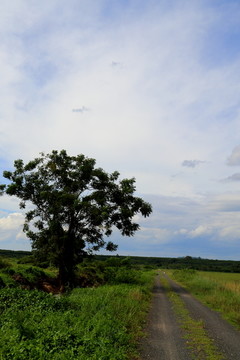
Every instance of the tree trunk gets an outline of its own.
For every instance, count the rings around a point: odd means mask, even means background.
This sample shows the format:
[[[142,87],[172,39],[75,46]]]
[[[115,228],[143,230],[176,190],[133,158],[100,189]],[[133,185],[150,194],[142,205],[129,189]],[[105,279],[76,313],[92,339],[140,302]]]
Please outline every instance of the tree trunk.
[[[61,249],[60,259],[59,264],[59,273],[58,277],[60,286],[64,289],[73,287],[75,282],[75,250],[74,246],[75,242],[74,239],[74,235],[70,233],[70,229],[67,234],[66,233],[63,239],[63,245]]]
[[[67,289],[65,288],[72,288],[74,285],[74,273],[73,269],[68,269],[64,264],[60,264],[59,269],[58,279],[61,292],[63,292]]]

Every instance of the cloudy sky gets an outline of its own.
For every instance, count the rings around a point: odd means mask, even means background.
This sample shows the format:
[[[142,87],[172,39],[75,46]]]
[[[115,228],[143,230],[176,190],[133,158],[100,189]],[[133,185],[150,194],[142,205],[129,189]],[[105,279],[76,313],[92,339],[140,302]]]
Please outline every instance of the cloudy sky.
[[[69,155],[84,154],[97,160],[97,165],[110,172],[118,170],[122,177],[136,177],[137,194],[153,204],[153,214],[147,219],[138,218],[142,229],[132,238],[121,238],[117,232],[112,237],[119,245],[118,253],[125,255],[168,256],[174,257],[190,255],[208,258],[240,260],[240,21],[240,2],[236,0],[70,0],[42,0],[2,0],[0,15],[1,42],[0,47],[0,123],[0,172],[13,169],[13,160],[20,158],[26,161],[38,156],[40,152],[50,152],[54,149],[66,149]],[[24,217],[18,206],[18,200],[4,196],[0,198],[0,248],[30,250],[30,242],[24,236],[21,230]],[[6,181],[0,176],[0,182]]]

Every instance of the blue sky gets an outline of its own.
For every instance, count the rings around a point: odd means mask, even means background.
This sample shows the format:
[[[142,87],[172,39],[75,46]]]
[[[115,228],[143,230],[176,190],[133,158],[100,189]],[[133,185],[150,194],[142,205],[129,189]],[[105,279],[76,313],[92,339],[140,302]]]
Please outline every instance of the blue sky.
[[[2,40],[0,46],[1,97],[0,120],[0,171],[11,169],[14,160],[20,158],[26,161],[38,156],[40,152],[49,152],[54,149],[65,149],[73,155],[82,153],[97,160],[97,165],[110,172],[118,170],[122,177],[136,177],[137,194],[153,204],[153,215],[146,219],[138,218],[142,229],[132,238],[122,238],[115,232],[112,239],[119,244],[118,254],[127,255],[166,256],[189,256],[240,260],[240,61],[240,1],[173,0],[169,1],[86,0],[19,1],[1,2],[0,27]],[[30,241],[24,237],[21,229],[24,217],[18,206],[18,200],[4,196],[0,198],[0,249],[30,249]]]

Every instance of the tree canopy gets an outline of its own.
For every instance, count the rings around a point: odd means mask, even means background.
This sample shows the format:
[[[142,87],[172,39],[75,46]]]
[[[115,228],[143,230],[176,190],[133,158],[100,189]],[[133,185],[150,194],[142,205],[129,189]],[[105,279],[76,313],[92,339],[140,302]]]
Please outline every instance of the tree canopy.
[[[152,211],[151,205],[139,197],[134,196],[135,188],[135,178],[119,180],[120,174],[116,171],[109,174],[102,169],[96,167],[96,161],[81,154],[76,156],[69,156],[65,150],[59,151],[54,150],[49,154],[41,153],[39,157],[24,165],[23,160],[16,160],[14,163],[15,171],[4,171],[3,176],[11,182],[7,185],[1,185],[1,191],[20,198],[20,208],[25,209],[25,223],[23,229],[26,234],[31,240],[33,249],[38,256],[50,259],[59,268],[59,280],[62,285],[73,284],[75,266],[85,254],[93,252],[103,248],[110,251],[116,250],[118,246],[105,239],[111,235],[114,227],[118,229],[122,235],[131,236],[139,229],[139,225],[132,220],[135,214],[140,213],[145,217],[149,216]]]

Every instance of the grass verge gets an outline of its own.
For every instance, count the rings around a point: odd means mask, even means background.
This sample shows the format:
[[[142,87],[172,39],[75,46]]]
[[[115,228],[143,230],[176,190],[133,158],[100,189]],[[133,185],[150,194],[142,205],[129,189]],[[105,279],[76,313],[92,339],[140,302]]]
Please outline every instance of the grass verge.
[[[26,290],[18,288],[4,288],[0,290],[0,360],[49,360],[125,360],[137,356],[137,339],[141,336],[142,327],[149,302],[151,285],[154,274],[149,272],[139,273],[139,284],[106,285],[96,288],[77,288],[63,296],[55,296],[35,290]]]

